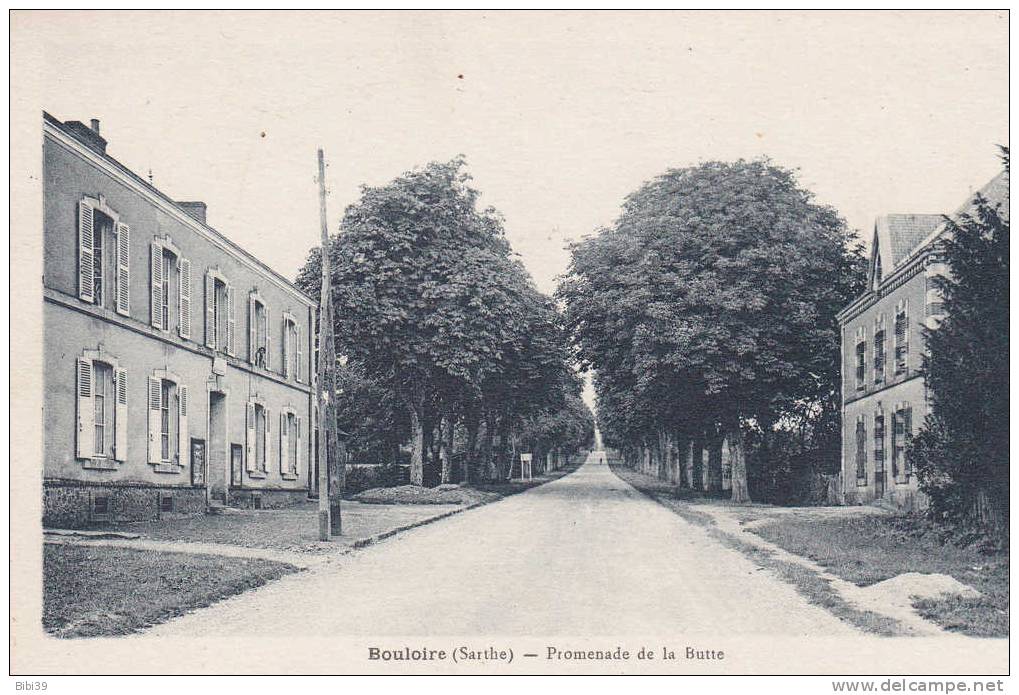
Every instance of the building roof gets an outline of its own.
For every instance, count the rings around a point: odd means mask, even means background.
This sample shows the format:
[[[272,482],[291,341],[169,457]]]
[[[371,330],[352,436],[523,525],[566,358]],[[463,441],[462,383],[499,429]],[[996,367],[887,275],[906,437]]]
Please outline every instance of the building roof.
[[[958,220],[962,215],[969,214],[975,211],[978,196],[984,199],[992,206],[998,207],[999,213],[1004,219],[1009,219],[1009,176],[1007,172],[1002,171],[975,193],[969,196],[965,201],[950,217],[954,220]],[[945,230],[946,225],[942,224],[924,239],[914,250],[918,251],[936,240]]]
[[[891,214],[877,218],[872,240],[868,289],[839,313],[841,319],[854,315],[874,297],[876,287],[892,280],[893,275],[898,275],[898,271],[912,265],[915,259],[923,255],[947,229],[946,215],[916,214]],[[1001,171],[978,191],[969,195],[962,204],[948,217],[957,221],[962,215],[970,214],[975,210],[978,196],[997,208],[1004,219],[1009,219],[1009,174]],[[880,277],[875,283],[875,275],[879,269]]]
[[[883,255],[882,262],[888,272],[900,263],[936,229],[944,222],[943,216],[938,214],[890,214],[877,218],[876,229]]]
[[[161,203],[180,212],[182,221],[193,226],[200,232],[224,245],[241,260],[254,265],[265,272],[280,285],[296,293],[310,306],[315,306],[314,299],[298,287],[294,283],[217,230],[200,220],[195,219],[193,215],[178,202],[174,200],[123,164],[105,152],[105,139],[101,150],[83,140],[81,134],[74,128],[54,117],[43,110],[43,121],[57,129],[87,149],[93,156],[98,157],[110,164],[122,175],[131,181],[138,189],[155,198]]]

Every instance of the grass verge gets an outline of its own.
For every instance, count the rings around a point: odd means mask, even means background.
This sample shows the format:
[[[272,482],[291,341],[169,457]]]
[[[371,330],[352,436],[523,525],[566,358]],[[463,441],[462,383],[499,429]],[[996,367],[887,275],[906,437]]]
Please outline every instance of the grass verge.
[[[924,520],[906,516],[871,516],[823,520],[812,520],[792,517],[769,520],[750,529],[754,533],[788,551],[811,559],[835,575],[861,586],[867,586],[908,572],[945,574],[978,590],[983,595],[974,599],[947,594],[937,599],[914,600],[914,606],[922,616],[951,631],[979,637],[1006,637],[1009,633],[1009,559],[1006,552],[981,547],[975,544],[960,546],[945,541],[937,530]]]
[[[44,548],[43,574],[44,592],[43,627],[53,636],[64,638],[113,636],[129,634],[298,571],[291,565],[264,560],[144,551],[120,548],[78,546],[70,544],[46,544]]]

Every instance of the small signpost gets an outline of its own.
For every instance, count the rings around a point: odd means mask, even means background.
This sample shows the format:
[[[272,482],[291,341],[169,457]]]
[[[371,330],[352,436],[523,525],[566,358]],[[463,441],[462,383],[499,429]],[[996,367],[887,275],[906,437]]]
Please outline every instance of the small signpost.
[[[531,480],[533,476],[532,461],[532,453],[520,453],[521,473],[521,479]]]

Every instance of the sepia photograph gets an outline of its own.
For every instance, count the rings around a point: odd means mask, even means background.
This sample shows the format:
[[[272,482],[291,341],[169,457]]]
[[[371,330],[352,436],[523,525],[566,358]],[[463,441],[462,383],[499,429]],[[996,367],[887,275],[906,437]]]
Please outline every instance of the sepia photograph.
[[[10,11],[11,257],[10,675],[594,675],[823,676],[812,691],[1002,692],[1009,669],[1009,10],[974,11],[182,11]]]

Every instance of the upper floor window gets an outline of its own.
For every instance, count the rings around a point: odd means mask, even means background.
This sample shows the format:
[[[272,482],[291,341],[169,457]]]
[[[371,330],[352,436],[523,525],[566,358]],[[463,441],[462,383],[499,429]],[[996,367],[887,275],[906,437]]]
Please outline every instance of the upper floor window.
[[[873,342],[873,351],[874,383],[877,385],[882,384],[884,380],[885,360],[885,330],[882,328],[875,331]]]
[[[282,342],[283,350],[283,378],[293,378],[299,382],[303,379],[303,350],[300,327],[295,318],[288,313],[283,316],[283,338]]]
[[[153,327],[166,331],[176,328],[180,337],[191,338],[191,307],[192,283],[191,262],[183,257],[168,236],[152,241],[151,248],[150,282],[151,286],[151,322]]]
[[[234,293],[232,286],[220,272],[210,269],[206,274],[206,346],[231,355],[235,355],[235,338]]]
[[[894,349],[895,359],[895,372],[897,375],[906,373],[908,368],[909,337],[908,322],[908,306],[903,300],[896,309],[894,323],[894,335],[895,345]]]
[[[253,290],[249,299],[249,360],[253,365],[271,369],[271,343],[269,315],[268,307],[257,292]]]
[[[857,389],[862,389],[865,387],[866,367],[866,341],[864,329],[861,327],[857,329],[855,349],[855,384]]]
[[[78,278],[80,299],[98,306],[112,307],[122,315],[129,315],[130,283],[130,230],[128,225],[119,222],[115,213],[100,199],[85,198],[78,204],[78,249],[79,253]]]

